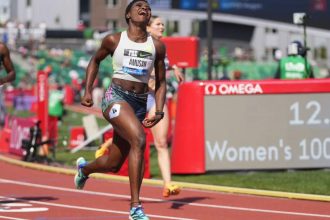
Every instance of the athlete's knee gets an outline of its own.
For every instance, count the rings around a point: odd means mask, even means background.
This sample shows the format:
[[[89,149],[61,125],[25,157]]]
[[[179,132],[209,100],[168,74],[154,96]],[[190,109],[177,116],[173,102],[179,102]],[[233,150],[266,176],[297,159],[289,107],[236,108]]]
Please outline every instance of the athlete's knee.
[[[133,147],[137,148],[141,150],[144,150],[146,143],[146,138],[145,134],[138,134],[134,136],[130,142],[131,142],[131,147]]]
[[[116,173],[119,172],[123,164],[123,162],[112,162],[108,167],[108,172]]]
[[[114,166],[110,168],[112,169],[108,172],[118,173],[120,170],[122,166],[122,162],[121,164],[114,165]]]
[[[168,147],[167,139],[165,138],[160,138],[155,140],[154,140],[156,148],[157,148],[157,150],[167,149]]]
[[[97,160],[98,165],[103,171],[104,172],[110,172],[117,173],[120,169],[123,163],[123,162],[118,159],[119,160],[114,160],[112,157],[112,159],[108,156],[102,156],[104,157],[99,157]]]
[[[112,165],[107,167],[104,168],[104,170],[103,168],[101,172],[105,173],[112,172],[110,173],[115,173],[119,172],[119,171],[121,167],[121,165]]]

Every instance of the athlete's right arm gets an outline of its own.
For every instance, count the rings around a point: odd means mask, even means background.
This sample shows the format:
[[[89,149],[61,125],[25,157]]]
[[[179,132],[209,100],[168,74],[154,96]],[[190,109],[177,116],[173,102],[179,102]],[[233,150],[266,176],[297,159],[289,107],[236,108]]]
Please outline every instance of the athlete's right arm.
[[[92,57],[87,67],[86,72],[86,82],[85,93],[81,101],[81,104],[90,108],[93,104],[92,96],[93,84],[98,72],[99,68],[100,62],[108,56],[109,54],[112,55],[117,44],[117,39],[116,35],[107,35],[103,40],[100,47]]]

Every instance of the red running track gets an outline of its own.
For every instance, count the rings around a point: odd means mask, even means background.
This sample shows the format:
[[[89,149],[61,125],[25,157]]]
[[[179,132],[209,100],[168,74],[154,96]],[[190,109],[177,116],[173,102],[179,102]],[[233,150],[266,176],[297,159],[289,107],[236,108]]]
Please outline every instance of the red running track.
[[[84,190],[74,190],[73,176],[30,169],[0,161],[0,219],[23,220],[51,220],[58,219],[69,220],[128,219],[129,189],[128,183],[90,178]],[[225,193],[187,189],[184,189],[180,195],[164,200],[161,196],[161,187],[144,184],[142,190],[142,198],[146,213],[153,219],[190,219],[213,220],[219,219],[226,220],[307,220],[330,219],[330,202],[324,202],[287,199]]]

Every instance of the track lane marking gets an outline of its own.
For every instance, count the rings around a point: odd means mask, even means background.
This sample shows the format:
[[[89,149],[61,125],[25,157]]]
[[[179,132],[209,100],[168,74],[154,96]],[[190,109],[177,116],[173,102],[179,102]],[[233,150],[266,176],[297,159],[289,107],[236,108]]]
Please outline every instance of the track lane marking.
[[[119,194],[107,193],[99,192],[84,190],[80,190],[68,188],[60,187],[45,185],[31,183],[4,179],[0,178],[0,183],[2,182],[7,183],[25,186],[28,186],[36,188],[52,189],[53,190],[64,191],[68,192],[85,194],[92,195],[104,196],[108,197],[121,198],[129,199],[132,198],[128,195]],[[172,203],[182,205],[187,205],[200,207],[217,208],[222,208],[218,205],[206,204],[198,203],[194,203],[182,202],[174,200],[166,200],[158,199],[147,197],[139,197],[143,200],[151,202],[168,203]]]
[[[170,202],[172,203],[186,205],[202,207],[215,208],[221,209],[236,210],[254,212],[267,213],[278,214],[291,215],[302,216],[317,217],[326,218],[330,218],[330,214],[305,213],[299,212],[294,212],[274,210],[264,209],[247,208],[235,206],[230,206],[216,205],[196,203],[191,203],[181,202],[173,200],[164,200],[145,197],[141,197],[141,199],[148,201],[161,202],[166,203]],[[24,182],[16,181],[5,179],[0,178],[0,182],[9,183],[13,184],[33,187],[38,188],[50,189],[62,191],[79,193],[86,194],[104,196],[120,198],[130,198],[130,196],[120,194],[104,193],[84,190],[84,191],[73,189],[43,185]]]
[[[121,211],[105,209],[93,208],[81,206],[68,205],[59,203],[53,203],[45,202],[33,201],[26,199],[20,199],[21,201],[30,202],[28,203],[43,205],[57,207],[65,208],[82,210],[87,211],[92,211],[110,213],[127,215],[130,213],[127,211]],[[196,219],[186,218],[174,217],[168,216],[156,215],[148,214],[149,217],[165,219],[182,220],[198,220]],[[15,198],[6,197],[0,196],[0,198],[5,199],[12,200],[14,199],[15,201]]]
[[[0,216],[0,219],[4,219],[15,220],[30,220],[28,219],[16,218],[12,217],[2,216]]]
[[[249,195],[260,196],[264,196],[278,198],[294,199],[314,201],[330,202],[330,196],[326,195],[307,194],[301,193],[297,193],[278,191],[266,190],[243,188],[226,186],[222,186],[202,184],[183,182],[176,182],[172,182],[181,186],[187,189],[203,190],[228,193],[232,193]],[[34,163],[26,162],[19,160],[0,155],[0,161],[13,165],[16,165],[21,167],[28,168],[36,170],[40,170],[52,173],[64,174],[69,175],[76,175],[76,169],[71,169],[38,164]],[[126,176],[113,175],[101,173],[95,173],[90,175],[91,177],[97,179],[116,181],[128,183],[130,179]],[[143,182],[149,185],[163,186],[163,180],[149,179],[144,179]]]

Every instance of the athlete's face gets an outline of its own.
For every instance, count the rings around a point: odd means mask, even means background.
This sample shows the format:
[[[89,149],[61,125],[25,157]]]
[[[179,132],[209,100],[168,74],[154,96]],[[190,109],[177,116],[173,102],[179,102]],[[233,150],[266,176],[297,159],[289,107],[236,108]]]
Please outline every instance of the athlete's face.
[[[164,24],[164,23],[161,18],[157,17],[158,18],[155,18],[147,28],[147,31],[154,37],[158,39],[160,39],[163,35],[165,29]]]
[[[128,14],[127,15],[129,19],[130,17],[132,21],[141,22],[149,22],[151,15],[151,9],[148,3],[144,1],[139,1],[135,3],[134,3]]]

